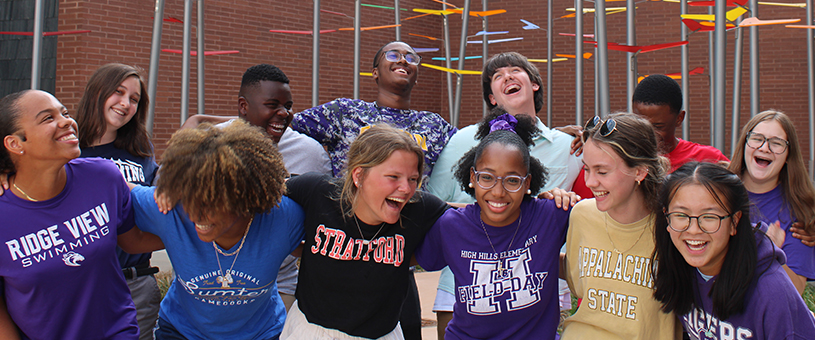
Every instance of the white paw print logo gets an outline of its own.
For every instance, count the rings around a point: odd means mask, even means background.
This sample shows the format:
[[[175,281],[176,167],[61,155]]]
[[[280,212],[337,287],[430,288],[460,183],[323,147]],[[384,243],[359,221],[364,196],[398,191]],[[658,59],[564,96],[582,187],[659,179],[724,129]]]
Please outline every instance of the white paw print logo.
[[[79,262],[85,260],[84,256],[74,252],[72,251],[67,253],[63,254],[63,260],[66,265],[71,266],[77,267],[81,265]]]

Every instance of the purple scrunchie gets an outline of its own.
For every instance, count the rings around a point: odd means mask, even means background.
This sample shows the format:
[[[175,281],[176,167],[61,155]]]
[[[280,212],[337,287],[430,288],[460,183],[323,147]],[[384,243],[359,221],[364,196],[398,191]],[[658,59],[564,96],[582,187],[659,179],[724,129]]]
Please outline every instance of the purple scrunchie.
[[[496,118],[489,122],[490,126],[490,133],[500,130],[506,130],[511,131],[515,134],[515,127],[518,122],[516,118],[508,113],[504,113]]]

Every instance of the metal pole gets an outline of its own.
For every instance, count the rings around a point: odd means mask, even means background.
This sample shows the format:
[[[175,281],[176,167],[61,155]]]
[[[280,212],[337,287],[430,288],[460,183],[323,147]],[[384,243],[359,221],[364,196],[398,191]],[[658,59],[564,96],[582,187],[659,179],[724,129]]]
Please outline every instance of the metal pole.
[[[637,83],[637,57],[635,53],[627,53],[627,73],[626,71],[627,79],[627,112],[633,112],[632,101],[633,96]],[[635,13],[635,5],[634,0],[626,0],[626,18],[627,44],[630,46],[636,45]]]
[[[726,16],[726,1],[717,1],[714,6],[715,10],[715,27],[714,31],[715,41],[715,72],[714,83],[715,97],[713,135],[714,141],[713,145],[723,153],[725,152],[725,108],[726,86]]]
[[[552,63],[553,55],[553,9],[552,11],[553,4],[553,0],[548,0],[547,9],[547,74],[546,97],[547,121],[547,126],[552,127],[552,83],[553,61]]]
[[[148,94],[149,102],[146,123],[148,133],[152,136],[155,113],[156,98],[158,78],[158,74],[160,55],[160,48],[162,31],[164,4],[164,0],[156,0],[151,47],[150,59],[148,75]]]
[[[204,0],[198,0],[197,25],[197,85],[197,101],[198,105],[197,110],[199,114],[203,114],[205,111],[205,63],[204,56],[205,50],[204,45]]]
[[[187,120],[189,108],[190,78],[191,28],[192,4],[193,0],[184,0],[184,19],[182,57],[182,82],[181,105],[180,124],[183,124]]]
[[[482,68],[486,63],[488,56],[488,35],[484,34],[482,37]],[[482,31],[488,32],[488,17],[484,16],[486,17],[482,17]],[[482,117],[485,117],[488,113],[488,109],[487,102],[482,102]],[[488,11],[488,0],[482,0],[482,11]]]
[[[610,113],[609,83],[608,62],[608,51],[606,25],[606,10],[605,1],[595,1],[596,34],[598,49],[598,56],[597,60],[599,64],[598,73],[599,107],[600,111],[600,115],[604,117]]]
[[[735,150],[739,134],[740,121],[741,77],[742,70],[743,32],[744,28],[736,28],[735,37],[734,65],[733,84],[732,116],[731,119],[731,153]],[[736,27],[741,23],[742,19],[740,17],[736,22]]]
[[[575,0],[576,15],[575,20],[575,97],[576,108],[575,113],[575,124],[582,126],[583,122],[583,57],[583,5],[582,0]]]
[[[815,58],[815,52],[813,38],[813,30],[807,29],[806,37],[807,41],[807,51],[808,89],[809,101],[808,105],[809,113],[809,163],[810,177],[812,178],[815,171],[815,67],[813,64],[813,58]],[[813,0],[807,0],[807,12],[806,19],[808,24],[813,24]]]
[[[445,63],[445,67],[451,68],[451,54],[450,52],[451,48],[449,30],[449,21],[447,15],[443,15],[444,38],[445,56],[446,60]],[[448,107],[448,111],[452,119],[454,108],[454,97],[452,83],[452,74],[448,72],[445,72],[447,81]],[[448,9],[446,3],[442,3],[442,9],[444,10]]]
[[[750,78],[750,116],[752,117],[758,114],[760,110],[760,80],[759,63],[760,59],[759,52],[759,31],[758,26],[751,26],[749,33],[750,41],[749,60],[750,64],[749,68]],[[758,0],[750,0],[749,5],[752,17],[758,17]],[[811,7],[807,7],[808,12]]]
[[[470,0],[465,0],[463,13],[460,45],[459,54],[458,67],[461,71],[464,67],[465,56],[466,48],[468,27],[468,23],[470,7]],[[451,117],[451,124],[454,126],[458,126],[460,114],[463,83],[463,77],[461,74],[457,74],[456,95],[454,104],[455,106],[453,114]]]
[[[354,32],[354,52],[353,85],[354,83],[353,92],[353,99],[359,99],[360,85],[360,78],[359,73],[360,69],[359,65],[360,61],[360,53],[361,31],[361,0],[355,0]],[[398,7],[397,10],[398,13]]]
[[[708,35],[708,59],[709,65],[708,69],[709,87],[709,145],[714,145],[714,101],[714,77],[714,36],[712,31]],[[708,6],[708,14],[713,14],[713,8]]]
[[[319,46],[320,38],[320,0],[314,0],[313,17],[313,29],[312,36],[313,34],[312,55],[312,107],[316,107],[319,103],[319,64],[320,60],[319,55],[320,50]]]
[[[397,41],[401,41],[401,33],[400,26],[401,22],[400,15],[400,5],[399,0],[394,0],[395,16],[395,24],[397,25],[395,28],[395,40]]]
[[[32,59],[31,78],[31,89],[39,89],[41,80],[42,47],[43,33],[43,0],[36,0],[35,5],[33,41]]]
[[[682,77],[681,81],[682,85],[683,101],[683,105],[682,107],[686,114],[682,124],[682,139],[687,140],[689,139],[689,133],[690,129],[689,124],[689,117],[690,113],[689,106],[690,101],[689,98],[689,69],[688,60],[689,52],[688,45],[683,45],[681,48],[681,67]],[[687,26],[680,22],[681,30],[681,40],[686,42],[688,35],[688,31]],[[681,14],[687,14],[687,0],[681,0],[680,6],[681,10]]]

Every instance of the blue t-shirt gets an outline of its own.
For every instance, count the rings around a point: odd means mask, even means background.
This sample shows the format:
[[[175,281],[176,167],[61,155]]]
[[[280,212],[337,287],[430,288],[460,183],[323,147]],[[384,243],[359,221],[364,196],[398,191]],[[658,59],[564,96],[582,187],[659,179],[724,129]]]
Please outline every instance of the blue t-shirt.
[[[436,222],[415,253],[418,263],[427,270],[439,270],[447,264],[455,275],[455,293],[456,299],[452,321],[447,326],[445,339],[545,339],[554,337],[559,319],[558,288],[559,252],[565,241],[570,212],[556,207],[554,201],[525,198],[522,203],[520,219],[504,227],[494,227],[482,222],[480,216],[481,208],[475,203],[464,208],[447,210]]]
[[[776,221],[780,221],[780,228],[785,231],[786,235],[782,248],[787,258],[787,264],[792,271],[798,275],[804,276],[809,280],[815,279],[815,248],[804,245],[801,240],[793,237],[790,228],[792,223],[796,221],[791,212],[789,204],[786,203],[781,185],[768,192],[759,194],[748,192],[750,200],[755,205],[750,213],[751,223],[755,224],[759,222],[764,222],[768,224],[772,224]]]
[[[110,143],[81,149],[81,158],[98,157],[110,160],[118,167],[119,171],[127,182],[147,186],[153,185],[156,174],[158,170],[158,166],[153,157],[141,157],[133,155],[127,151],[115,147],[113,142]],[[132,267],[148,261],[151,257],[151,253],[137,254],[130,254],[125,252],[117,246],[116,250],[119,263],[122,268]]]
[[[7,191],[0,198],[0,234],[6,250],[0,253],[0,287],[10,316],[23,333],[23,339],[137,339],[139,335],[135,309],[121,269],[115,255],[117,236],[133,228],[133,216],[129,190],[116,168],[110,161],[97,159],[74,159],[65,165],[67,179],[64,189],[54,198],[36,202],[24,200]]]
[[[284,323],[286,312],[275,283],[278,270],[284,258],[298,246],[303,238],[303,212],[299,205],[284,196],[278,206],[267,213],[255,215],[241,251],[233,256],[227,257],[217,253],[211,242],[204,242],[199,239],[194,225],[179,205],[165,215],[158,211],[153,195],[155,188],[147,187],[137,187],[132,190],[133,203],[136,221],[143,231],[154,233],[162,239],[174,268],[175,278],[161,304],[160,317],[170,323],[185,337],[191,339],[267,339],[280,335]],[[223,271],[230,271],[233,282],[225,285],[217,278],[222,275],[218,261]],[[234,252],[239,248],[239,243],[223,252]]]

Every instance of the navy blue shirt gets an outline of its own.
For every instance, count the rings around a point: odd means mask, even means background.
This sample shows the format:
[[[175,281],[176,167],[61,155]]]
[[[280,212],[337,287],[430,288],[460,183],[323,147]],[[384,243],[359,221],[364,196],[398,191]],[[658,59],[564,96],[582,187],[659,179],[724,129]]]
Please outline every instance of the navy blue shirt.
[[[107,159],[113,161],[116,165],[126,181],[136,184],[145,186],[149,186],[153,185],[158,169],[158,166],[153,157],[139,157],[131,154],[127,151],[122,149],[116,148],[112,143],[81,149],[81,158],[96,157]],[[143,262],[148,261],[151,257],[151,253],[137,254],[128,254],[118,247],[116,249],[118,259],[122,268],[132,267]]]

